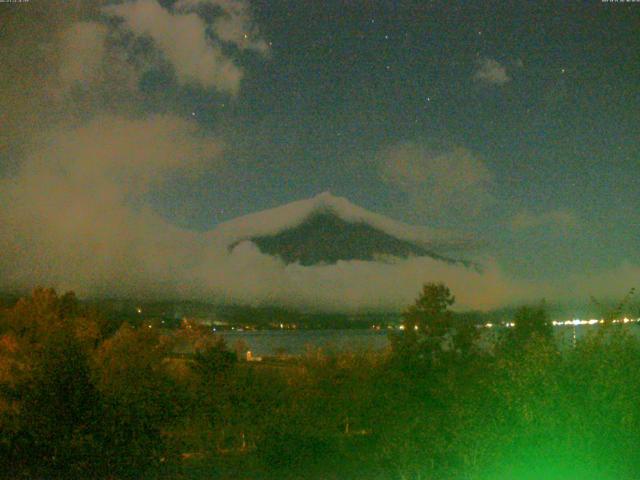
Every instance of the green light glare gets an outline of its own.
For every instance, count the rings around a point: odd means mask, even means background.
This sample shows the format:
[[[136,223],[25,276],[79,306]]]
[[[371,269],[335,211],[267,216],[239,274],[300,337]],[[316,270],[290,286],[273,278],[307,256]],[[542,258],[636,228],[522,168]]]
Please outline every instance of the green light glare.
[[[587,458],[586,452],[577,451],[573,458],[571,454],[555,455],[543,455],[533,452],[529,455],[520,455],[516,458],[512,458],[512,462],[508,461],[486,473],[478,476],[478,480],[616,480],[620,478],[611,471],[616,469],[604,468]]]

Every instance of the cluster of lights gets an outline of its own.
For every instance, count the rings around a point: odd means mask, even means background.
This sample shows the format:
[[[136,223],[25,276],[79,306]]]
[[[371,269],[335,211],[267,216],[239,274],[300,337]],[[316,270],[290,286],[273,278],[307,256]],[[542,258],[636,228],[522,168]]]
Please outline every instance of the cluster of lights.
[[[399,325],[398,328],[400,330],[405,330],[405,325]],[[414,325],[413,329],[416,331],[420,330],[418,325]]]
[[[590,320],[572,319],[574,320],[560,321],[554,321],[552,322],[554,326],[574,326],[589,325],[604,324],[606,320],[602,319],[588,319]],[[619,324],[636,323],[640,322],[640,318],[632,319],[625,317],[621,319],[613,319],[610,323]]]
[[[484,327],[488,328],[492,328],[497,325],[494,324],[489,322],[489,323],[484,324]],[[516,324],[512,322],[508,322],[503,325],[507,327],[512,327]]]
[[[576,318],[571,320],[561,321],[552,321],[552,326],[576,326],[591,325],[604,324],[606,320],[602,319],[594,319],[584,320]],[[611,323],[617,324],[640,323],[640,318],[632,319],[625,317],[621,319],[613,319]],[[497,325],[490,323],[486,323],[483,327],[491,328]],[[516,323],[508,322],[503,325],[509,327],[514,327]]]
[[[596,325],[605,323],[605,319],[592,319],[586,320],[575,318],[575,319],[563,321],[552,321],[552,326],[573,326]],[[611,320],[611,323],[617,324],[640,323],[640,318],[633,318],[623,317],[625,318]],[[497,324],[489,322],[482,325],[486,328],[501,327],[511,328],[515,326],[515,322],[509,322]],[[406,329],[405,325],[400,325],[396,328],[402,331]],[[380,326],[372,325],[373,329],[379,330]],[[419,326],[415,325],[414,330],[419,330]],[[393,329],[392,325],[387,328]]]

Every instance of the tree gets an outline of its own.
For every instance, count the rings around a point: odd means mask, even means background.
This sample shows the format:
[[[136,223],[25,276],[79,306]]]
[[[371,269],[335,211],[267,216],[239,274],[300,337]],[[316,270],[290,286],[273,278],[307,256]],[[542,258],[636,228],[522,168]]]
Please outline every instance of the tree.
[[[11,476],[19,473],[40,477],[66,476],[81,476],[80,470],[90,468],[97,450],[92,438],[95,433],[100,405],[98,394],[91,380],[89,357],[95,342],[96,327],[90,320],[79,317],[78,303],[72,291],[60,297],[53,289],[37,288],[31,296],[20,300],[6,314],[6,332],[0,339],[0,427],[3,447],[8,445],[7,458],[0,462],[14,468],[7,473]]]
[[[453,314],[448,308],[455,303],[455,298],[451,293],[448,287],[441,283],[428,283],[423,286],[421,294],[416,300],[414,304],[407,308],[402,314],[405,331],[420,331],[430,336],[438,337],[442,337],[449,331],[452,326]]]
[[[35,351],[30,352],[31,374],[28,383],[24,385],[20,392],[21,405],[20,418],[23,430],[23,438],[29,438],[30,454],[35,461],[31,472],[37,476],[53,476],[54,471],[62,476],[87,475],[86,468],[95,469],[94,461],[99,448],[94,441],[100,416],[101,405],[99,395],[91,379],[89,355],[81,339],[75,336],[73,330],[66,329],[52,332]]]
[[[105,469],[122,477],[139,478],[140,472],[157,464],[162,456],[167,455],[164,433],[183,417],[184,394],[170,374],[165,359],[173,347],[171,340],[157,333],[157,329],[143,328],[136,330],[125,323],[112,337],[102,342],[93,354],[93,380],[102,398],[103,408],[99,438],[103,449],[102,456],[106,463]]]
[[[391,336],[393,350],[406,360],[420,358],[430,360],[434,360],[446,344],[446,337],[451,331],[453,324],[453,314],[449,307],[455,302],[455,298],[451,293],[448,287],[441,283],[428,283],[423,286],[422,292],[413,305],[409,306],[402,314],[403,320],[402,326],[404,331],[400,336]]]
[[[537,337],[545,341],[553,339],[553,327],[546,311],[544,303],[537,306],[522,306],[515,313],[513,321],[514,325],[508,332],[506,336],[506,342],[508,348],[520,350],[532,337]]]

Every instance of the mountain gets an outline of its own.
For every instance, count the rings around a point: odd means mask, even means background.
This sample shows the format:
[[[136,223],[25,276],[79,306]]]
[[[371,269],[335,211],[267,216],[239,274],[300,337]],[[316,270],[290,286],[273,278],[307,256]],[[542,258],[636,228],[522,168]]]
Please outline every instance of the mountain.
[[[446,252],[458,250],[469,241],[442,231],[404,224],[355,206],[347,200],[326,192],[310,199],[290,203],[280,207],[244,216],[221,224],[216,230],[225,241],[229,252],[244,241],[253,242],[262,253],[281,258],[286,264],[297,263],[306,266],[329,264],[350,260],[377,261],[392,258],[427,257],[451,264],[460,264],[470,267],[475,266],[469,262],[452,258]]]

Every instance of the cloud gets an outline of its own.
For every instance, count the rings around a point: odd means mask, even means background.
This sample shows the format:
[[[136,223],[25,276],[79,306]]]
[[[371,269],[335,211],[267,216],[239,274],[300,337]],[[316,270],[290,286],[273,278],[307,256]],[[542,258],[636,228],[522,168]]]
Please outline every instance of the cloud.
[[[73,289],[82,296],[129,296],[202,299],[213,301],[241,302],[256,305],[274,303],[292,307],[352,311],[367,309],[399,309],[412,302],[424,281],[444,281],[456,292],[460,308],[491,308],[500,305],[511,290],[495,263],[487,259],[484,273],[427,258],[391,259],[377,262],[351,261],[308,267],[295,264],[286,265],[278,259],[264,254],[251,242],[243,241],[229,252],[228,237],[223,230],[196,232],[176,227],[157,215],[145,203],[145,194],[158,186],[170,175],[195,174],[222,161],[222,147],[216,139],[203,134],[192,122],[170,115],[134,119],[103,115],[80,127],[51,132],[44,147],[25,159],[17,175],[0,180],[0,248],[5,254],[0,258],[1,286],[29,288],[36,284],[51,285],[62,290]]]
[[[578,302],[584,305],[589,305],[590,309],[598,306],[589,301],[592,296],[604,305],[610,305],[612,309],[622,300],[632,287],[640,288],[640,265],[629,262],[622,262],[607,268],[592,269],[589,273],[572,271],[562,278],[555,278],[545,282],[540,281],[534,283],[530,282],[522,291],[521,301],[531,301],[535,298],[545,298],[553,302]],[[603,314],[608,312],[595,310],[592,314]]]
[[[219,249],[209,249],[210,257],[200,263],[207,271],[202,271],[201,280],[197,283],[221,299],[255,305],[274,303],[291,307],[341,311],[394,310],[398,311],[413,302],[425,281],[444,282],[456,293],[458,308],[492,309],[499,306],[509,299],[513,289],[494,262],[485,258],[485,269],[482,273],[460,266],[454,266],[425,257],[379,261],[340,261],[332,265],[304,266],[297,264],[285,265],[279,260],[260,252],[255,245],[248,241],[240,244],[228,255]]]
[[[0,186],[0,288],[31,288],[37,284],[76,290],[81,296],[144,296],[252,303],[278,303],[296,307],[358,310],[368,308],[402,308],[413,301],[424,281],[443,281],[452,288],[462,308],[491,308],[513,299],[526,299],[545,291],[540,285],[527,287],[506,277],[492,259],[485,259],[483,273],[425,258],[373,262],[353,261],[310,267],[284,263],[259,251],[251,242],[243,242],[229,252],[220,231],[196,232],[174,226],[155,212],[148,203],[149,194],[165,186],[170,178],[215,170],[224,160],[224,143],[212,131],[204,131],[194,122],[173,114],[151,115],[137,84],[145,70],[157,66],[158,56],[173,65],[179,84],[192,83],[233,95],[239,91],[243,70],[233,55],[249,50],[265,55],[267,47],[252,27],[248,3],[235,0],[180,0],[169,9],[152,0],[139,0],[108,6],[107,13],[122,20],[121,26],[97,22],[104,2],[53,2],[36,2],[7,24],[5,42],[0,42],[4,68],[0,70],[0,144],[3,163],[10,156],[12,169],[3,168]],[[384,181],[403,192],[413,207],[429,218],[452,214],[466,218],[492,204],[493,175],[479,158],[461,146],[437,151],[418,143],[402,143],[382,151],[377,166]],[[605,285],[637,277],[638,268],[630,266],[602,276]],[[144,35],[154,41],[156,54],[136,53],[133,47]]]
[[[60,83],[68,87],[76,82],[85,83],[93,83],[101,77],[101,68],[106,49],[105,43],[107,32],[107,26],[92,22],[77,22],[68,28],[63,34],[61,49],[64,53],[58,74]]]
[[[402,307],[413,300],[424,280],[445,280],[460,292],[460,301],[467,306],[492,306],[504,292],[499,271],[487,267],[488,276],[428,259],[376,262],[346,262],[316,267],[283,264],[280,260],[263,254],[248,241],[229,251],[219,231],[199,233],[177,227],[158,215],[148,204],[149,194],[163,187],[172,176],[198,175],[204,170],[213,170],[224,161],[223,142],[210,131],[203,131],[196,123],[173,114],[148,115],[137,86],[141,73],[157,60],[152,55],[141,58],[126,41],[132,31],[137,37],[147,35],[174,66],[180,83],[193,82],[231,94],[238,91],[242,70],[222,52],[221,45],[264,53],[267,48],[251,29],[247,3],[229,0],[177,2],[170,11],[151,0],[142,0],[110,6],[108,12],[122,19],[125,30],[86,19],[99,17],[99,2],[91,2],[90,14],[67,16],[66,3],[55,3],[50,12],[40,4],[34,6],[45,18],[55,16],[58,7],[65,12],[46,35],[26,21],[8,37],[15,48],[0,47],[11,70],[0,70],[1,97],[11,116],[10,140],[26,148],[12,156],[16,167],[0,176],[0,288],[29,289],[38,284],[73,290],[83,296],[145,296],[253,303],[277,302],[289,306],[346,309]],[[203,7],[214,7],[217,13],[210,25],[201,16]],[[37,66],[25,65],[24,58],[36,59]],[[482,286],[472,289],[465,286],[476,282]],[[50,46],[41,56],[41,44]]]
[[[278,259],[264,254],[251,242],[242,242],[230,251],[224,230],[196,232],[174,226],[156,214],[145,202],[147,193],[159,187],[172,175],[195,175],[224,161],[221,142],[200,130],[195,123],[172,115],[155,115],[143,118],[131,118],[104,114],[95,117],[85,125],[50,131],[42,147],[26,157],[17,173],[0,181],[0,248],[5,254],[0,259],[0,286],[29,289],[35,284],[50,285],[62,290],[72,289],[82,296],[113,296],[197,299],[258,305],[268,303],[303,308],[355,311],[370,309],[399,309],[412,302],[425,281],[445,281],[457,294],[459,308],[490,308],[500,305],[512,290],[494,262],[486,260],[484,273],[425,258],[374,262],[352,261],[309,267],[294,264],[286,265]]]
[[[0,287],[27,288],[35,284],[50,285],[62,290],[73,289],[81,296],[113,296],[196,299],[257,305],[279,304],[291,307],[348,311],[401,309],[413,301],[425,281],[445,282],[457,296],[457,308],[491,309],[509,302],[535,299],[544,296],[553,300],[561,293],[585,297],[594,282],[578,277],[573,289],[527,284],[508,278],[491,258],[477,259],[484,267],[483,273],[424,257],[378,261],[340,261],[335,264],[307,267],[296,264],[286,265],[278,259],[264,254],[251,242],[243,241],[229,252],[227,235],[220,229],[204,232],[196,232],[173,226],[145,204],[145,195],[173,175],[194,175],[223,161],[223,149],[219,141],[199,129],[195,123],[172,115],[156,115],[143,118],[126,118],[107,114],[95,117],[86,125],[50,132],[44,146],[25,158],[17,174],[0,180],[0,252]],[[604,275],[598,285],[612,285],[611,278],[622,288],[637,274],[637,268],[627,266],[624,271]]]
[[[489,58],[485,58],[479,62],[478,67],[474,75],[475,79],[489,84],[501,86],[511,81],[511,77],[508,76],[506,67],[501,64],[497,61]]]
[[[50,81],[59,62],[61,33],[78,19],[77,10],[70,2],[52,0],[48,2],[31,2],[28,8],[14,8],[2,4],[2,41],[0,41],[0,56],[2,64],[0,71],[0,139],[0,174],[8,168],[12,168],[16,157],[30,147],[30,141],[35,133],[43,130],[52,122],[65,115],[51,97]]]
[[[137,0],[132,2],[103,7],[103,11],[123,20],[125,27],[136,35],[149,37],[175,69],[178,81],[182,84],[197,84],[207,88],[215,88],[223,92],[234,95],[238,93],[243,71],[231,58],[224,53],[220,44],[213,41],[207,33],[208,25],[196,12],[198,6],[208,4],[219,8],[220,14],[213,22],[212,29],[216,37],[223,42],[244,50],[250,49],[263,53],[267,50],[266,43],[260,39],[250,39],[249,34],[251,30],[248,8],[244,2],[234,1],[183,1],[177,3],[173,12],[164,8],[155,0]]]
[[[580,226],[580,221],[574,212],[564,209],[558,209],[537,214],[526,211],[519,212],[511,219],[510,226],[513,231],[519,231],[535,229],[544,227],[550,228],[574,229]]]
[[[55,131],[50,136],[48,151],[30,160],[29,168],[35,165],[40,170],[55,170],[64,173],[66,178],[78,177],[90,184],[105,179],[117,181],[120,187],[131,193],[135,191],[144,192],[162,180],[172,171],[193,171],[209,159],[221,157],[222,149],[220,142],[205,135],[194,122],[171,115],[153,115],[139,119],[133,119],[110,115],[95,117],[88,125],[80,126],[70,131]]]
[[[103,115],[80,127],[50,132],[44,146],[25,158],[17,174],[0,180],[0,247],[5,254],[0,260],[3,283],[8,286],[28,288],[34,284],[54,285],[60,288],[74,288],[85,294],[175,293],[180,291],[181,279],[179,272],[191,264],[190,248],[194,246],[194,234],[172,226],[146,206],[145,195],[173,174],[193,174],[221,160],[222,148],[219,142],[201,132],[189,121],[169,115],[135,119]]]
[[[46,87],[51,97],[61,105],[74,108],[83,114],[105,108],[105,99],[109,100],[109,108],[121,108],[126,105],[128,110],[139,98],[138,83],[144,68],[148,66],[148,61],[140,56],[133,61],[134,55],[123,46],[121,39],[106,25],[91,21],[80,21],[72,24],[62,31],[59,36],[60,40],[57,46],[58,54],[58,62],[48,80]]]
[[[168,178],[214,171],[224,160],[224,144],[212,131],[203,131],[195,122],[173,114],[149,115],[137,86],[141,74],[158,60],[152,55],[141,57],[126,39],[148,33],[164,56],[175,66],[179,81],[193,81],[229,93],[239,89],[240,67],[228,76],[219,67],[233,61],[225,56],[214,66],[221,45],[263,53],[266,48],[249,26],[247,3],[234,1],[181,1],[169,11],[150,1],[120,3],[116,9],[126,29],[87,20],[98,17],[100,9],[95,6],[87,15],[70,15],[65,2],[55,4],[50,11],[41,3],[25,12],[42,9],[44,18],[55,17],[58,8],[65,12],[45,36],[36,22],[26,21],[8,37],[13,47],[0,46],[10,70],[0,69],[0,96],[12,130],[0,129],[0,135],[25,148],[12,155],[15,168],[1,173],[0,187],[0,288],[29,289],[38,284],[74,290],[81,296],[107,296],[184,298],[257,304],[275,302],[295,307],[340,309],[400,308],[414,300],[424,280],[441,280],[453,285],[463,306],[491,306],[499,302],[505,289],[499,271],[489,264],[486,275],[426,259],[376,262],[345,262],[315,267],[287,265],[260,252],[253,244],[244,241],[230,252],[220,231],[196,232],[175,226],[157,214],[148,203],[149,195],[166,187]],[[202,20],[205,6],[217,9],[211,24]],[[192,62],[203,60],[214,69],[198,71]],[[38,60],[32,66],[24,58]]]
[[[423,144],[412,142],[405,142],[390,147],[382,151],[378,157],[378,170],[382,180],[390,186],[406,194],[408,206],[419,216],[425,218],[443,218],[447,217],[466,218],[476,215],[494,202],[491,190],[494,180],[493,174],[483,162],[468,149],[461,147],[453,147],[447,150],[434,150]]]
[[[175,227],[157,214],[145,204],[146,193],[160,186],[171,175],[194,175],[223,161],[221,143],[203,132],[192,122],[170,115],[157,115],[139,119],[105,115],[94,117],[87,125],[50,132],[44,146],[25,159],[16,175],[0,180],[0,250],[6,253],[0,257],[0,286],[29,289],[35,284],[50,285],[62,290],[72,289],[82,296],[113,296],[197,299],[252,304],[279,304],[291,307],[345,311],[373,309],[400,309],[413,301],[423,283],[429,281],[444,281],[457,293],[459,308],[493,308],[505,301],[512,289],[494,262],[486,259],[484,273],[427,258],[389,259],[374,262],[342,261],[335,264],[307,267],[296,264],[285,265],[281,260],[264,254],[251,242],[244,240],[229,252],[228,233],[222,227],[205,233]]]
[[[206,7],[214,7],[220,12],[219,16],[213,21],[212,28],[216,37],[222,41],[235,46],[242,50],[253,50],[262,54],[266,54],[268,50],[268,44],[261,38],[256,30],[252,25],[252,21],[248,3],[238,0],[179,0],[174,6],[175,10],[181,12],[193,12]]]
[[[570,298],[579,298],[587,294],[597,296],[598,300],[603,300],[612,299],[618,301],[622,300],[632,287],[640,288],[640,266],[627,262],[623,262],[612,268],[592,272],[588,275],[573,275],[569,281],[563,282],[563,286],[560,293],[563,297]]]

